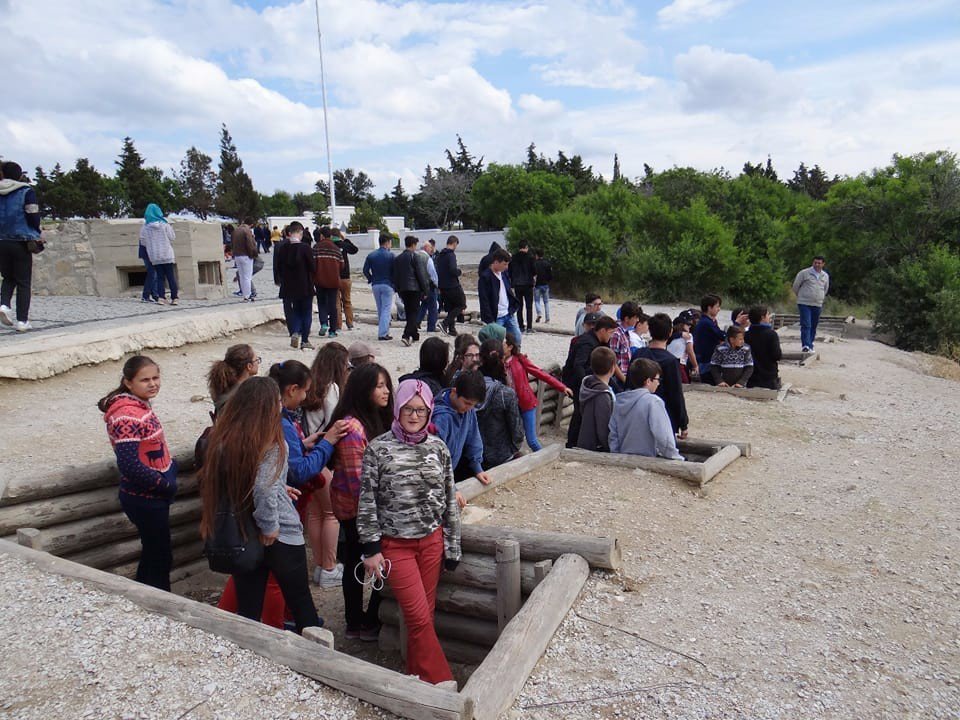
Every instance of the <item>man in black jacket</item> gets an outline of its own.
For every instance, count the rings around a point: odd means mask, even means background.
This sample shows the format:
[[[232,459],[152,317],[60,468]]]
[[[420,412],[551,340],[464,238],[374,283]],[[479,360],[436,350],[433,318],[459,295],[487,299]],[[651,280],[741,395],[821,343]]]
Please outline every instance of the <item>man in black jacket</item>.
[[[634,358],[645,358],[657,362],[661,369],[661,379],[656,393],[663,401],[670,419],[673,430],[682,439],[687,438],[688,420],[678,358],[666,349],[673,327],[672,319],[664,313],[657,313],[650,318],[648,327],[651,338],[649,346],[639,349]]]
[[[430,289],[430,283],[425,264],[418,261],[416,254],[419,241],[417,237],[408,235],[404,240],[405,250],[395,260],[393,264],[393,284],[403,303],[406,322],[402,337],[403,345],[410,346],[415,341],[419,341],[418,324],[417,320],[421,299],[425,297]]]
[[[492,254],[490,266],[480,274],[478,281],[478,290],[481,318],[484,323],[495,323],[505,328],[507,333],[512,333],[518,342],[522,338],[522,332],[514,317],[519,304],[512,290],[507,270],[510,260],[510,255],[506,250],[498,249]]]
[[[535,258],[534,267],[535,274],[534,297],[536,311],[537,315],[536,322],[544,321],[550,324],[550,308],[549,304],[550,294],[550,283],[553,279],[552,263],[544,257],[544,253],[540,248],[534,251]]]
[[[349,256],[358,253],[358,248],[347,237],[343,236],[339,228],[333,227],[331,231],[331,240],[340,250],[343,257],[343,266],[340,273],[340,285],[338,297],[338,313],[342,316],[341,327],[345,322],[346,330],[354,330],[354,317],[351,298],[352,283]]]
[[[571,344],[561,377],[565,385],[573,390],[574,412],[569,425],[566,448],[576,448],[582,421],[579,398],[581,385],[584,378],[591,374],[590,359],[593,350],[598,347],[607,347],[611,336],[616,331],[617,322],[609,316],[594,317],[591,313],[584,321],[596,322],[593,329],[574,338]]]
[[[750,326],[745,335],[745,341],[750,347],[752,353],[754,365],[753,373],[747,383],[747,387],[757,387],[773,389],[780,389],[781,385],[778,369],[778,362],[783,357],[778,333],[772,328],[771,315],[766,306],[754,306],[749,311]]]
[[[458,267],[456,256],[456,250],[459,244],[459,239],[454,235],[450,235],[447,240],[445,248],[438,253],[434,260],[438,279],[438,287],[442,302],[447,311],[446,317],[440,326],[442,331],[447,334],[453,336],[457,336],[456,325],[457,318],[466,307],[466,298],[460,281],[461,271]]]
[[[517,312],[517,320],[522,331],[525,327],[526,332],[533,332],[533,291],[535,270],[533,258],[529,251],[529,244],[525,241],[521,241],[517,253],[512,257],[509,267],[510,280],[515,293],[519,301],[519,306]],[[526,308],[526,327],[524,320],[524,308]]]

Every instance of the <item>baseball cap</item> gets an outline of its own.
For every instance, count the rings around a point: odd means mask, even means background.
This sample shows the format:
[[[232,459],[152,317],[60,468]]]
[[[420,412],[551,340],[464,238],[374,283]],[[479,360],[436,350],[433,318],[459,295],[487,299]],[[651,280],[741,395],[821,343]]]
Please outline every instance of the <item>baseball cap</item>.
[[[350,360],[366,357],[376,357],[376,354],[369,344],[359,341],[358,341],[351,344],[348,349],[348,356]]]
[[[595,324],[598,320],[604,316],[604,313],[600,312],[590,312],[586,313],[583,319],[583,324]]]

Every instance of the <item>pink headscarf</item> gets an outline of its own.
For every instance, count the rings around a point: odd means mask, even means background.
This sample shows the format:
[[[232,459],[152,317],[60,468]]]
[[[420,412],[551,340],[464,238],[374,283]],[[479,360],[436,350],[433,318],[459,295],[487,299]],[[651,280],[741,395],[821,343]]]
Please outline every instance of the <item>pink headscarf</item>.
[[[394,420],[391,427],[392,432],[397,439],[404,443],[412,445],[422,442],[428,435],[434,404],[434,400],[432,392],[428,385],[420,380],[408,379],[400,383],[396,390],[394,406]],[[410,433],[403,428],[399,420],[401,409],[417,395],[419,395],[427,407],[430,413],[422,429],[415,433]]]

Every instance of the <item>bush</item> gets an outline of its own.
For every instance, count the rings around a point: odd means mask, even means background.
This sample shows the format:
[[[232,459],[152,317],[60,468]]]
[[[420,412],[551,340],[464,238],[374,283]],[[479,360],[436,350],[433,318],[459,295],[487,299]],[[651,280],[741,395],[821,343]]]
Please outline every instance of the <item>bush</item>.
[[[948,352],[960,345],[960,315],[956,314],[960,302],[960,253],[943,244],[930,247],[917,257],[905,258],[895,267],[883,273],[875,291],[877,299],[875,318],[877,329],[894,335],[897,346],[909,350],[922,350],[932,352]]]
[[[569,277],[582,276],[589,278],[609,277],[615,245],[614,235],[593,216],[577,210],[566,210],[558,213],[548,214],[536,211],[523,213],[513,218],[507,237],[510,247],[516,247],[522,240],[526,240],[532,248],[542,248],[547,256],[551,258],[557,271]]]

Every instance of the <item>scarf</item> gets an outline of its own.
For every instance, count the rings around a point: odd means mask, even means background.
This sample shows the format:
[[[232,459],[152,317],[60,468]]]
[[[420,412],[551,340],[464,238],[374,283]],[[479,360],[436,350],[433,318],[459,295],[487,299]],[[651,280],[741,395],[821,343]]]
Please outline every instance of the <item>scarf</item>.
[[[422,443],[429,433],[430,422],[434,405],[434,400],[432,392],[427,384],[420,380],[409,379],[400,383],[396,391],[394,406],[394,419],[390,429],[397,440],[409,445]],[[422,429],[415,433],[410,433],[403,428],[400,422],[401,409],[418,394],[429,409],[429,415]]]
[[[150,203],[146,208],[144,216],[145,224],[158,222],[167,223],[167,221],[164,217],[162,211],[158,205],[154,203]]]

